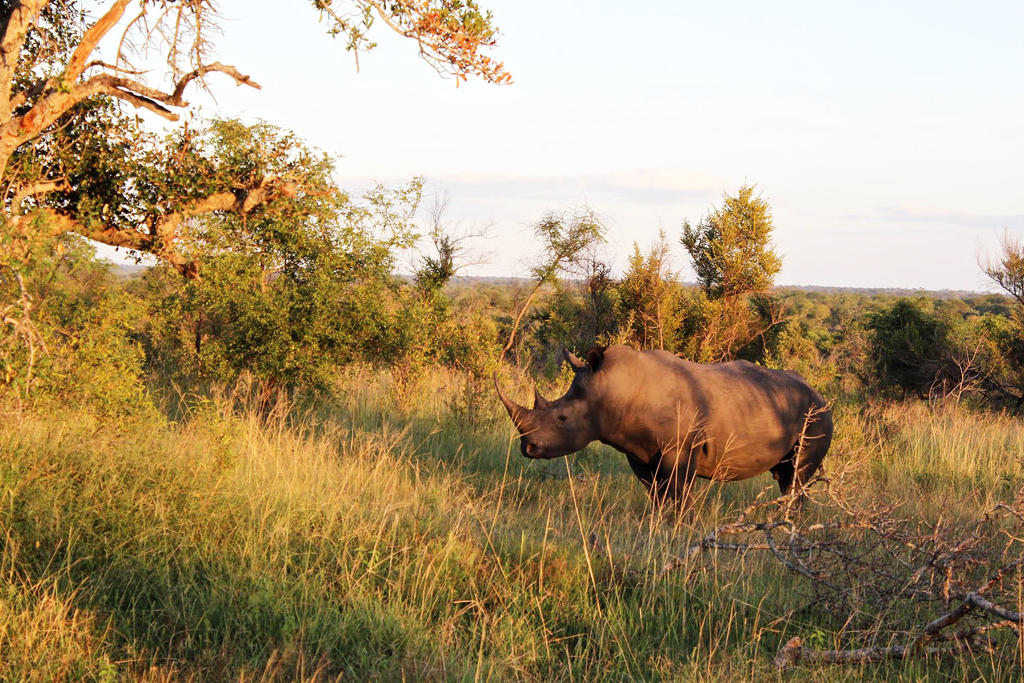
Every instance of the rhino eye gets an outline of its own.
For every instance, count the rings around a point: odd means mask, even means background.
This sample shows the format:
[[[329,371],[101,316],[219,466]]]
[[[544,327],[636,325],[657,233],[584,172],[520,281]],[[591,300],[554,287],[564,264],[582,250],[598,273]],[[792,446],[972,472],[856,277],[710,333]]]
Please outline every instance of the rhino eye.
[[[565,422],[568,420],[567,419],[566,415],[562,414],[560,415],[558,415],[557,418],[560,422]]]

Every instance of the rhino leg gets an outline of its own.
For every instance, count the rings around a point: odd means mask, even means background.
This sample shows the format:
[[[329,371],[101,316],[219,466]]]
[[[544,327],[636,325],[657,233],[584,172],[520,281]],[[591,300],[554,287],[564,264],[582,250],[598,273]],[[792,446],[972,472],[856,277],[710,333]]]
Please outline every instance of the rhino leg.
[[[804,433],[794,449],[792,467],[795,471],[793,482],[793,488],[799,502],[804,498],[803,486],[806,482],[810,481],[818,470],[830,446],[833,433],[833,424],[830,410],[826,410],[807,422]]]
[[[660,507],[665,502],[676,498],[674,489],[671,485],[670,479],[660,474],[657,464],[646,463],[640,460],[629,457],[628,462],[634,474],[644,486],[656,507]]]
[[[650,464],[632,456],[627,454],[627,461],[635,476],[643,483],[645,487],[652,496],[655,486],[655,476],[656,468]]]
[[[691,497],[695,476],[695,466],[692,458],[679,456],[678,451],[673,450],[667,453],[659,453],[654,457],[657,464],[653,469],[653,482],[648,488],[655,506],[670,504],[680,513],[686,513],[690,511],[691,505]]]
[[[792,485],[795,473],[794,460],[796,449],[795,446],[779,463],[770,469],[774,479],[778,481],[781,494],[786,495],[788,494]]]

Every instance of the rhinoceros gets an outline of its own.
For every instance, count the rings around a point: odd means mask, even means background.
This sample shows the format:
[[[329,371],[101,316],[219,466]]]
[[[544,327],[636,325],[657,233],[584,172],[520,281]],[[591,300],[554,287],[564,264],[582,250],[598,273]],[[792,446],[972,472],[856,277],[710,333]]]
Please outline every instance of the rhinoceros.
[[[585,363],[565,349],[563,354],[575,374],[566,395],[549,402],[536,391],[533,410],[510,401],[495,377],[497,392],[521,436],[521,450],[524,457],[546,459],[564,456],[598,440],[624,453],[631,468],[656,501],[672,500],[686,508],[694,476],[721,481],[743,480],[770,471],[784,494],[802,495],[802,487],[818,469],[830,445],[833,432],[832,415],[825,400],[796,372],[769,369],[746,361],[703,364],[691,362],[665,351],[637,351],[625,345],[591,348]]]

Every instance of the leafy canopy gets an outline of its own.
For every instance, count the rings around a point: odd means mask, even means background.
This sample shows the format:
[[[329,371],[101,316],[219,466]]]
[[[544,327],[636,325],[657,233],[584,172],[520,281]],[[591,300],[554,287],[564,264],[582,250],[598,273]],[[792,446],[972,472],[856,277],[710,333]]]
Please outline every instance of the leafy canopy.
[[[187,276],[198,277],[199,265],[183,245],[184,227],[198,215],[232,213],[243,216],[266,204],[289,201],[298,192],[319,192],[321,187],[302,188],[300,181],[265,161],[279,152],[259,149],[257,158],[219,159],[216,166],[190,155],[191,132],[187,126],[165,148],[124,112],[142,108],[173,121],[189,106],[185,93],[195,84],[211,86],[216,73],[231,78],[239,85],[260,87],[251,77],[212,58],[219,16],[212,0],[2,0],[0,8],[0,132],[0,191],[7,197],[2,215],[6,231],[19,237],[0,256],[0,264],[14,265],[32,249],[25,242],[73,232],[112,246],[155,254]],[[472,75],[497,84],[511,81],[503,66],[485,54],[496,42],[492,16],[471,0],[312,0],[311,5],[328,24],[328,33],[348,36],[348,48],[357,52],[374,47],[370,31],[377,20],[393,31],[416,42],[422,56],[442,74],[464,79]],[[150,60],[155,53],[164,56],[170,83],[154,84],[139,66],[140,58]],[[173,163],[195,174],[189,183],[184,173],[173,173]],[[285,56],[283,43],[267,46]]]

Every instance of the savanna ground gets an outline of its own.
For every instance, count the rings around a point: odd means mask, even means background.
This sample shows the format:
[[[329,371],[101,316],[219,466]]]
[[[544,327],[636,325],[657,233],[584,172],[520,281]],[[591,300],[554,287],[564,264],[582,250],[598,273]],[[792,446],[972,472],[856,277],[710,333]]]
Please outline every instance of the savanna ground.
[[[867,629],[853,616],[816,604],[811,584],[766,553],[701,552],[666,574],[661,567],[708,531],[732,519],[773,482],[767,476],[728,485],[701,483],[693,520],[653,511],[621,455],[601,446],[561,460],[531,463],[521,458],[509,423],[491,395],[472,421],[467,417],[457,375],[439,370],[428,373],[412,393],[397,401],[389,374],[353,365],[338,380],[333,400],[257,411],[238,395],[198,401],[172,421],[158,413],[114,420],[67,406],[25,409],[7,403],[0,429],[0,489],[3,495],[0,577],[0,679],[271,679],[766,680],[920,680],[1018,680],[1024,648],[1012,631],[997,636],[998,652],[778,671],[771,660],[794,634],[817,648],[846,648],[900,640],[899,625],[922,624],[937,615],[930,607],[900,602]],[[830,477],[853,484],[847,498],[870,505],[898,502],[897,517],[976,521],[981,511],[1012,500],[1024,481],[1024,426],[1012,417],[923,404],[888,403],[870,407],[836,405],[837,436],[825,466]],[[825,503],[811,504],[802,514],[808,521],[836,519],[841,513]]]

